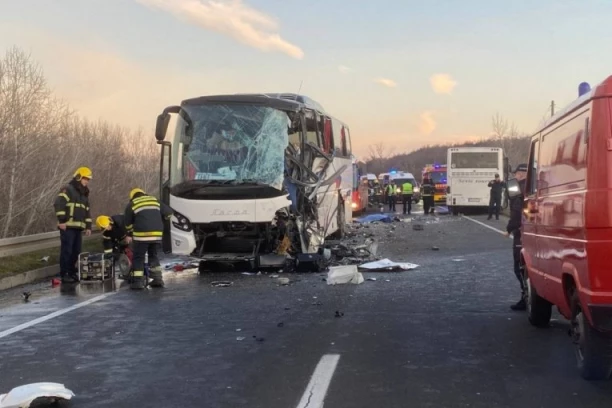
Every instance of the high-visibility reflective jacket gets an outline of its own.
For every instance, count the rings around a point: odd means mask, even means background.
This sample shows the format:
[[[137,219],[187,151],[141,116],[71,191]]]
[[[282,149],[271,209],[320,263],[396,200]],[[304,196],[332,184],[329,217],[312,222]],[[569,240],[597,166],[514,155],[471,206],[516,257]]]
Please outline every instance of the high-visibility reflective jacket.
[[[113,215],[111,217],[112,223],[111,221],[112,229],[110,230],[106,230],[102,233],[103,241],[104,253],[111,253],[115,245],[125,239],[127,235],[124,219],[124,215]]]
[[[172,216],[173,212],[171,208],[165,204],[160,202],[154,197],[140,193],[134,196],[125,209],[125,214],[124,219],[128,234],[132,236],[134,241],[161,241],[163,236],[164,226],[164,220],[168,219]]]
[[[402,184],[402,194],[406,195],[413,194],[413,187],[412,183],[408,182]]]
[[[88,195],[89,191],[86,186],[82,186],[77,180],[73,180],[61,189],[54,203],[54,207],[58,224],[66,224],[66,228],[84,230],[86,229],[91,230],[92,222],[90,211]]]

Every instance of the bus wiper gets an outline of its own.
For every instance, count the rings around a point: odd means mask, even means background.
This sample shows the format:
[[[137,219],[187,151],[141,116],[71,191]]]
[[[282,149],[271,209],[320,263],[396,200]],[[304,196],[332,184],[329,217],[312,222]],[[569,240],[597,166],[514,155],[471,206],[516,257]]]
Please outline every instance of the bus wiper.
[[[193,192],[206,187],[225,185],[230,184],[233,180],[189,180],[191,181],[186,181],[178,185],[173,188],[173,194],[184,194]]]

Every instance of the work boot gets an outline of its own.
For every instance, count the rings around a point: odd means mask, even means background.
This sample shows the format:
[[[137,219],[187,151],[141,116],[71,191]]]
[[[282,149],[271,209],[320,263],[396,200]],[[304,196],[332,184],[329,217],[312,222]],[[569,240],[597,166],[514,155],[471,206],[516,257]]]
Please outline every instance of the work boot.
[[[162,275],[162,271],[160,267],[151,268],[149,276],[152,280],[150,283],[150,286],[153,287],[163,288],[165,285]]]
[[[145,277],[143,272],[139,271],[140,272],[133,272],[130,283],[130,288],[134,290],[141,290],[146,288],[146,277]]]
[[[522,311],[526,310],[526,302],[524,298],[523,298],[515,304],[510,307],[512,310],[517,311]]]

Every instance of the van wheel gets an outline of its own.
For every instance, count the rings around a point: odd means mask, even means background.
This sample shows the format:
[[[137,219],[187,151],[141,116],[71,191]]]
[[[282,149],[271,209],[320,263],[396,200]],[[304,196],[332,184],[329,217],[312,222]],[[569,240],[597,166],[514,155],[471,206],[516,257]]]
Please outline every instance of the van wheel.
[[[570,334],[574,344],[578,367],[581,377],[587,380],[608,380],[612,371],[612,334],[601,332],[592,327],[586,318],[582,310],[578,296],[577,291],[574,290],[571,298],[573,314],[572,314]]]
[[[529,321],[533,326],[543,328],[548,327],[551,319],[552,311],[552,304],[538,295],[537,290],[532,286],[528,274],[525,278],[526,292],[526,302],[528,318]]]

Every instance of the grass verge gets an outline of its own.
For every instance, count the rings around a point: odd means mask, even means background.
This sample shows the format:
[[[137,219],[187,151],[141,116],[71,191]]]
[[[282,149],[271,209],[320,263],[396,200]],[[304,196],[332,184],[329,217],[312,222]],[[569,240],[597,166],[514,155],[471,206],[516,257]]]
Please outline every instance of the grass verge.
[[[60,246],[56,247],[44,249],[22,254],[4,257],[0,258],[0,277],[5,277],[45,267],[59,264]],[[89,240],[83,240],[82,249],[83,252],[99,252],[103,251],[101,239],[93,238]],[[48,262],[40,261],[44,256],[49,256]]]

